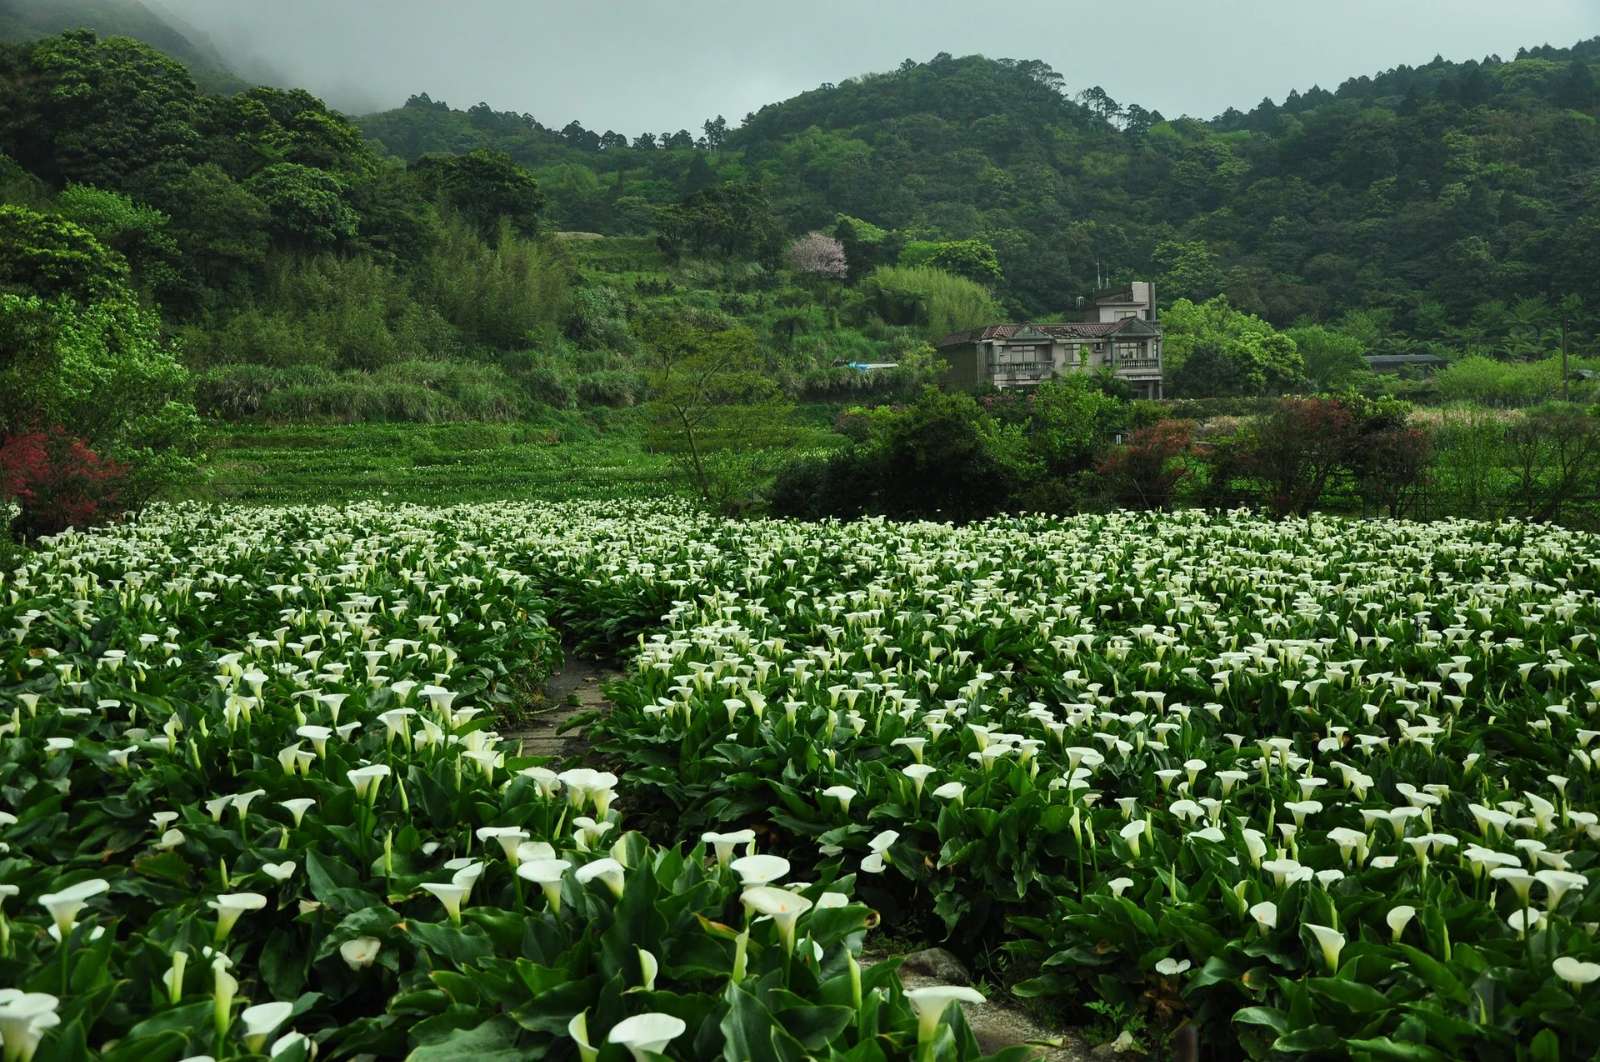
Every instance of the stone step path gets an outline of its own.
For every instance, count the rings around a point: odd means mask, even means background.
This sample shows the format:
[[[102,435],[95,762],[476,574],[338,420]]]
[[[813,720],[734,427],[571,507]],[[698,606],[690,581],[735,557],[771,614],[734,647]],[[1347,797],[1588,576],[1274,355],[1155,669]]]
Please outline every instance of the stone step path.
[[[604,684],[621,677],[621,671],[606,662],[569,655],[563,667],[545,682],[539,700],[528,709],[504,735],[513,743],[521,742],[522,755],[555,757],[563,759],[581,755],[588,745],[579,731],[558,732],[562,726],[577,716],[604,708],[608,704],[601,688]]]

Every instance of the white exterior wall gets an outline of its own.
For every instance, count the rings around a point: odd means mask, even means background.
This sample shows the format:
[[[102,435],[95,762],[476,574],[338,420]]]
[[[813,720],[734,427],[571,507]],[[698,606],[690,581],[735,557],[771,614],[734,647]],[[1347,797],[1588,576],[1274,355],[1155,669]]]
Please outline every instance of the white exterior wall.
[[[1146,321],[1154,319],[1153,296],[1153,286],[1151,282],[1134,282],[1130,285],[1132,301],[1100,304],[1096,308],[1098,322],[1111,323],[1121,319],[1123,314],[1130,310],[1135,311],[1138,317]]]

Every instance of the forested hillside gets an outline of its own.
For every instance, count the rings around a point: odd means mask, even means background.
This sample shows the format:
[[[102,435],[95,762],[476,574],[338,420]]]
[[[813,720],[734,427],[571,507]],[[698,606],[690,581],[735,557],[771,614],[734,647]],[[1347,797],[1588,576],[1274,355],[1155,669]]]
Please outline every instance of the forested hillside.
[[[573,123],[558,131],[482,104],[462,113],[420,95],[398,110],[361,119],[362,130],[405,157],[488,145],[505,151],[538,174],[558,225],[604,232],[644,232],[654,223],[652,210],[722,179],[761,181],[789,231],[834,227],[839,213],[869,222],[895,241],[978,238],[994,246],[1003,277],[998,290],[1023,314],[1057,312],[1102,276],[1155,276],[1165,299],[1226,293],[1234,304],[1279,324],[1345,318],[1371,341],[1441,340],[1456,348],[1542,345],[1558,299],[1573,293],[1600,307],[1600,274],[1590,263],[1600,236],[1600,38],[1565,49],[1534,47],[1509,60],[1445,61],[1353,78],[1332,91],[1316,88],[1207,121],[1166,118],[1093,89],[1076,95],[1043,63],[945,56],[815,90],[762,109],[733,130],[713,119],[700,135],[596,133]]]
[[[269,392],[284,392],[301,413],[360,419],[426,419],[513,416],[522,394],[514,375],[531,371],[527,358],[501,364],[500,352],[527,349],[532,336],[551,333],[565,311],[568,271],[557,248],[536,233],[542,200],[535,180],[504,157],[477,154],[410,167],[376,153],[349,122],[306,92],[259,88],[228,96],[202,93],[185,67],[134,40],[75,31],[22,46],[0,46],[0,205],[0,266],[5,321],[48,361],[77,335],[67,326],[98,305],[131,306],[160,313],[161,334],[140,341],[174,348],[199,376],[201,410],[225,415],[254,413]],[[23,318],[54,324],[24,328]]]
[[[742,185],[719,185],[657,220],[663,231],[682,231],[684,244],[668,255],[649,237],[592,247],[556,238],[544,216],[546,193],[532,175],[501,152],[479,149],[404,162],[379,151],[348,120],[308,93],[261,87],[230,95],[207,95],[180,63],[133,39],[71,31],[0,51],[0,325],[16,344],[14,363],[61,364],[113,354],[179,358],[194,375],[195,404],[203,415],[291,420],[509,420],[552,406],[633,404],[643,395],[645,355],[668,335],[726,335],[759,354],[764,375],[795,391],[855,387],[865,381],[842,361],[902,358],[925,367],[927,335],[1003,312],[981,285],[932,270],[915,271],[898,290],[917,303],[898,317],[842,313],[838,279],[777,267],[784,234],[761,196]],[[84,332],[78,327],[108,307],[137,315],[140,328]],[[936,291],[957,301],[959,312],[928,304]]]
[[[39,347],[86,342],[63,324],[106,304],[137,309],[140,341],[190,370],[201,414],[286,420],[509,420],[549,406],[630,405],[647,396],[650,354],[694,335],[749,348],[763,375],[797,398],[903,393],[930,368],[928,342],[949,330],[1006,317],[1056,317],[1103,280],[1153,277],[1167,312],[1169,394],[1252,395],[1351,384],[1362,353],[1423,350],[1514,359],[1550,355],[1565,315],[1582,354],[1600,310],[1600,89],[1600,40],[1495,60],[1401,69],[1203,121],[1162,117],[1094,90],[1073,94],[1045,63],[944,56],[810,91],[731,124],[626,136],[476,107],[464,112],[419,94],[397,110],[352,121],[303,90],[209,91],[183,63],[128,38],[74,32],[0,47],[0,283],[10,332]],[[151,14],[132,0],[72,0],[97,19]],[[12,24],[42,30],[42,6],[9,0]],[[1552,376],[1541,368],[1524,401],[1549,396]],[[851,364],[902,362],[900,374],[862,373]],[[159,22],[129,29],[171,41]]]

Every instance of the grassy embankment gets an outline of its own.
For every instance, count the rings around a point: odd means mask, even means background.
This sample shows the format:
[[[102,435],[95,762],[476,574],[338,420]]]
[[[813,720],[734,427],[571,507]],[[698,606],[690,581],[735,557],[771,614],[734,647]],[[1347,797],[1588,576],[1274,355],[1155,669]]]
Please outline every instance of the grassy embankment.
[[[216,424],[208,442],[208,480],[195,485],[189,495],[204,500],[258,504],[323,504],[371,498],[436,505],[500,499],[589,500],[666,496],[686,492],[672,457],[646,449],[641,410],[552,411],[533,421],[514,423],[278,425]],[[838,407],[816,403],[796,409],[803,447],[817,448],[843,444],[830,427]]]

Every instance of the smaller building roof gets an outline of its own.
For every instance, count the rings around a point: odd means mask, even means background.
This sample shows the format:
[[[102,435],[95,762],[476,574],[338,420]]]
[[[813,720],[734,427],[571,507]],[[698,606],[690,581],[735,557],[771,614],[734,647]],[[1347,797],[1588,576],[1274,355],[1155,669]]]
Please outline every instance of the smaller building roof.
[[[1365,356],[1365,360],[1370,368],[1375,369],[1401,367],[1414,365],[1427,366],[1441,366],[1447,364],[1447,359],[1437,354],[1422,354],[1373,355]]]

